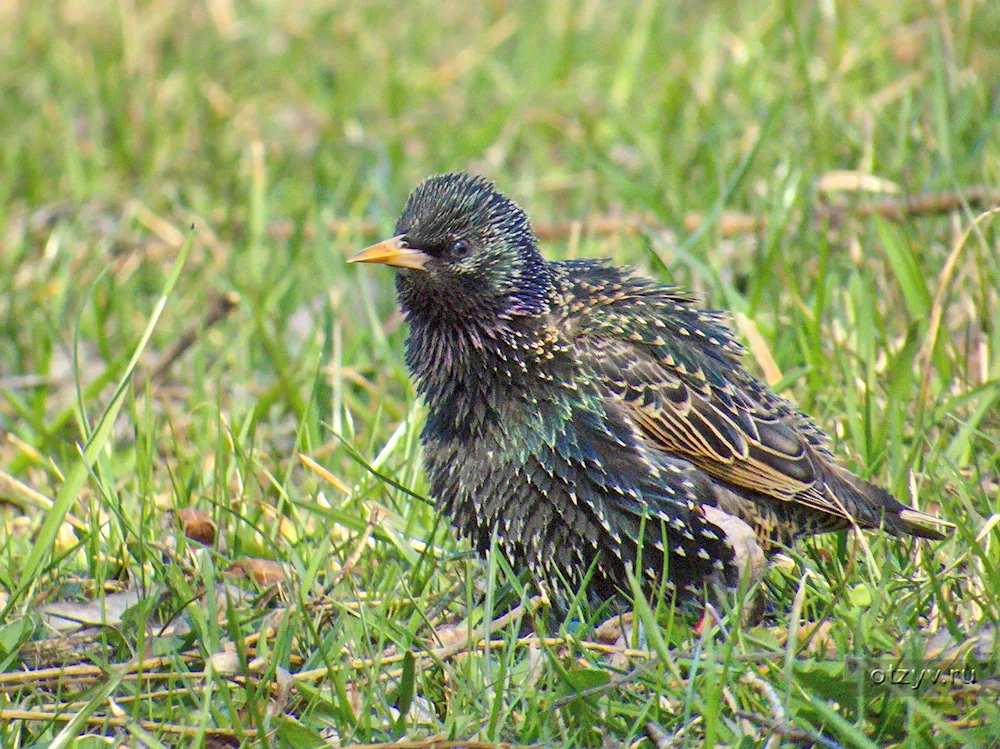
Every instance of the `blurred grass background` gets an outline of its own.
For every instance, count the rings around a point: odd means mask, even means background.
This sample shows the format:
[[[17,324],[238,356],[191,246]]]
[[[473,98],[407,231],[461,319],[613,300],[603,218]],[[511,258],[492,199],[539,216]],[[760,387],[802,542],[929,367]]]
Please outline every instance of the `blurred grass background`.
[[[994,191],[1000,184],[1000,5],[986,0],[879,2],[612,2],[585,0],[456,2],[156,0],[5,2],[0,12],[0,545],[0,746],[65,745],[88,730],[120,745],[347,745],[436,736],[520,745],[625,746],[641,741],[651,720],[678,746],[999,746],[994,627],[1000,615],[1000,427],[1000,265]],[[530,212],[549,256],[607,256],[696,290],[709,305],[734,310],[754,352],[748,363],[818,419],[851,467],[960,526],[951,540],[936,545],[840,535],[812,541],[768,579],[769,614],[761,627],[705,639],[671,619],[657,658],[612,661],[594,644],[597,615],[581,610],[569,624],[528,613],[483,646],[428,652],[508,611],[525,593],[500,564],[471,558],[424,501],[417,437],[422,416],[401,361],[403,330],[389,274],[347,267],[345,257],[390,230],[409,190],[428,174],[459,168],[487,174]],[[941,666],[976,656],[976,683],[894,688],[850,675],[844,658],[868,656]],[[47,605],[105,601],[104,626],[70,641]],[[928,193],[945,194],[902,216],[872,206]],[[195,521],[208,525],[207,546],[193,541]]]

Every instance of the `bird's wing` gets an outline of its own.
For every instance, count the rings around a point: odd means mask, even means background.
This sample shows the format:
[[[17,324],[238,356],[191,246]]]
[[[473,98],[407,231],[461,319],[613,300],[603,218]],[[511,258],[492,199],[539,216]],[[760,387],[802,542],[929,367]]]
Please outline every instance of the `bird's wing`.
[[[728,382],[724,385],[712,385],[696,371],[680,374],[646,347],[615,339],[590,338],[582,341],[577,350],[583,366],[598,376],[600,386],[608,396],[623,403],[646,438],[656,447],[668,453],[682,456],[711,476],[739,488],[783,500],[796,502],[813,510],[848,520],[852,516],[832,492],[826,491],[823,458],[802,434],[786,423],[786,413]]]
[[[717,313],[698,310],[690,299],[673,290],[603,265],[573,275],[573,282],[564,287],[564,330],[569,330],[582,370],[593,374],[606,396],[622,403],[650,443],[663,451],[683,457],[708,474],[735,487],[789,502],[849,522],[855,508],[846,508],[831,484],[834,480],[828,445],[821,431],[807,417],[743,370],[739,362],[742,352]]]

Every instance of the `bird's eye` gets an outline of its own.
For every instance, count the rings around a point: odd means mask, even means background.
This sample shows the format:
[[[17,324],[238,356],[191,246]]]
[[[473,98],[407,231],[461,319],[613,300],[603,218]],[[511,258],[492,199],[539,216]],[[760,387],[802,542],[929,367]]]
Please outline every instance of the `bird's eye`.
[[[463,239],[461,239],[454,242],[451,249],[451,254],[454,259],[462,259],[466,257],[471,253],[472,247],[471,243]]]

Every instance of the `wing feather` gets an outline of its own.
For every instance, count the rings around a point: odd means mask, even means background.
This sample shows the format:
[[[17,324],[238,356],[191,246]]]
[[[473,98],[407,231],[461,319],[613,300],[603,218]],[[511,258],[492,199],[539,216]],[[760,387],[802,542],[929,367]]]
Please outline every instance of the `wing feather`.
[[[947,522],[905,507],[887,492],[838,466],[826,436],[810,418],[741,367],[742,346],[733,338],[720,313],[698,309],[689,296],[620,268],[588,261],[570,261],[554,264],[560,276],[562,301],[553,311],[560,319],[555,327],[570,337],[582,371],[592,377],[605,398],[621,404],[652,449],[687,460],[725,490],[744,494],[744,501],[778,500],[765,509],[769,517],[777,510],[794,526],[789,532],[823,532],[858,524],[930,538],[943,538]]]
[[[639,278],[625,275],[603,282],[599,314],[591,307],[570,306],[577,311],[569,326],[583,370],[593,373],[606,397],[622,403],[652,447],[684,458],[709,475],[734,487],[814,510],[849,523],[852,515],[825,484],[830,454],[824,435],[807,417],[747,373],[739,364],[740,349],[715,313],[699,312],[687,297]]]

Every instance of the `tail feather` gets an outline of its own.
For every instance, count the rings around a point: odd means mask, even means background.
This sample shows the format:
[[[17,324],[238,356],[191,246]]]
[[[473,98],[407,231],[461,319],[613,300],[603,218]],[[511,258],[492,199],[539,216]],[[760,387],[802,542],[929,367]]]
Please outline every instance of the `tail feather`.
[[[895,535],[911,535],[927,539],[938,540],[946,538],[948,532],[955,527],[953,523],[908,507],[902,504],[889,492],[837,466],[830,466],[825,477],[827,487],[862,528],[884,528]]]

